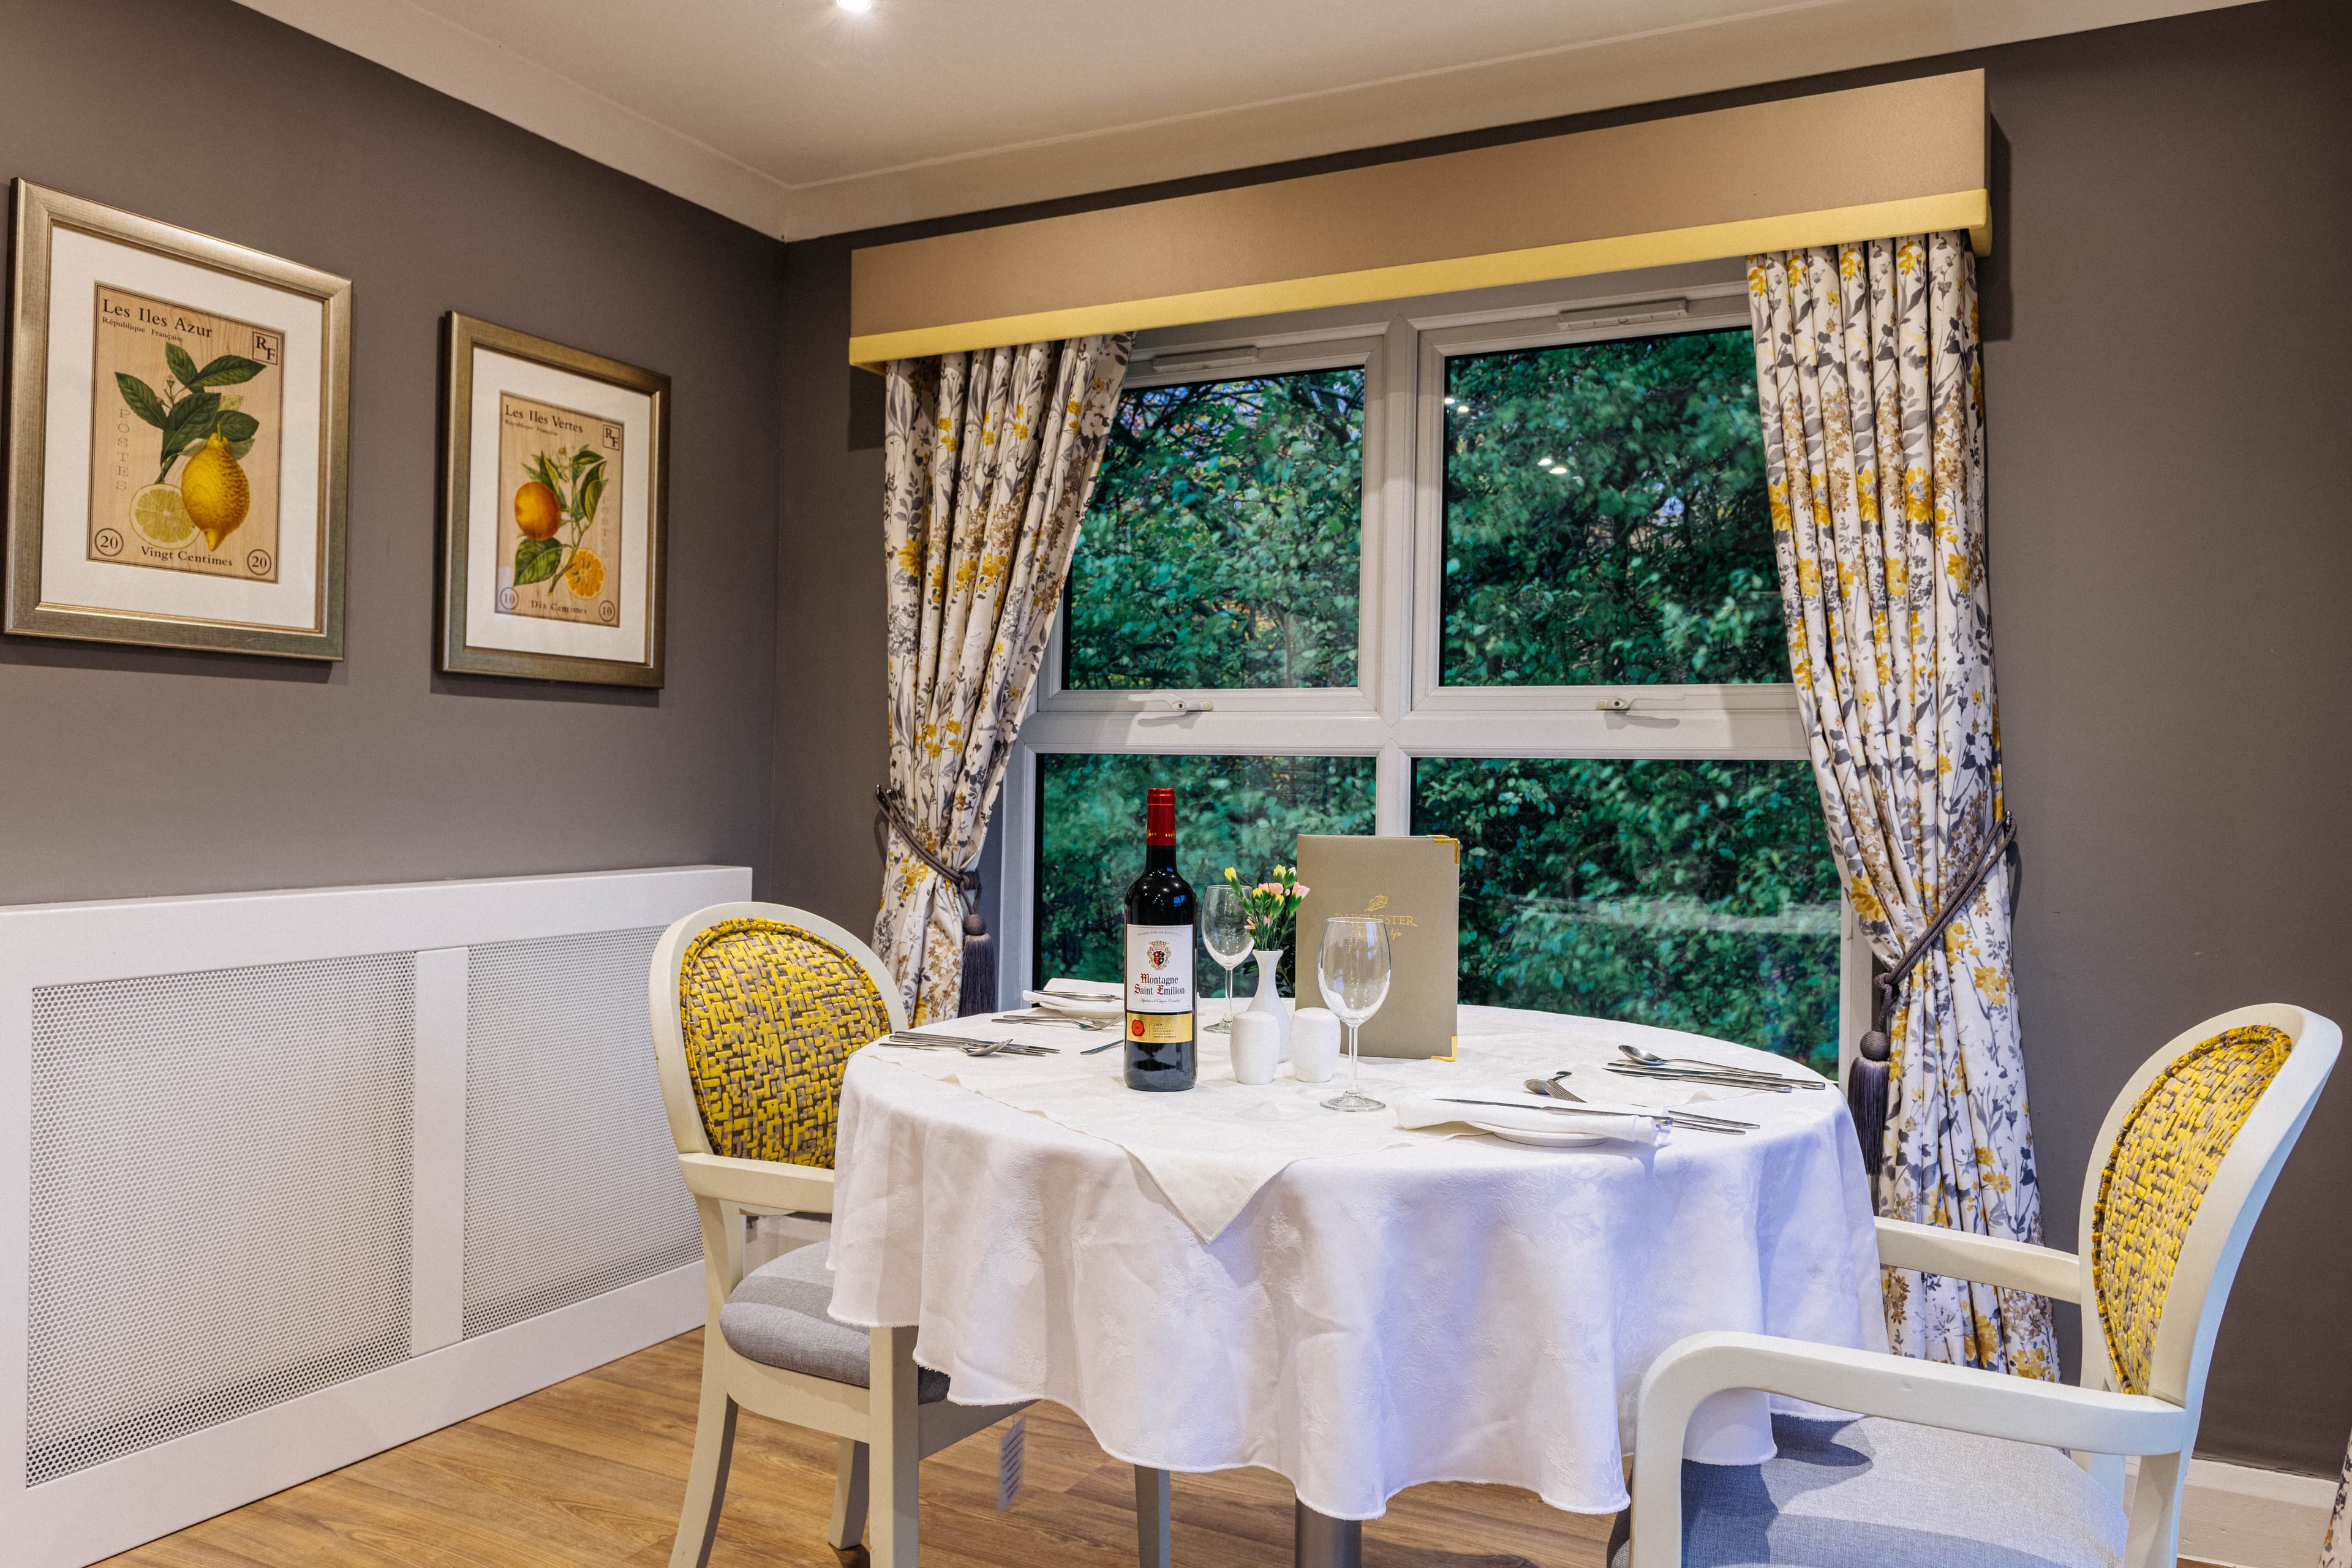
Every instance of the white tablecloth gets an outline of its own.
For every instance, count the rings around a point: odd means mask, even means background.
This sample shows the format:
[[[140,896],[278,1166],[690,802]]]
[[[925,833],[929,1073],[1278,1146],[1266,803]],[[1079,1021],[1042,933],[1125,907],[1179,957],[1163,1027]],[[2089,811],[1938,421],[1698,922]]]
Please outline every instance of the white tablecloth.
[[[1349,1079],[1345,1058],[1331,1082],[1302,1083],[1284,1069],[1271,1085],[1245,1086],[1233,1079],[1225,1037],[1203,1036],[1196,1086],[1183,1092],[1138,1092],[1126,1088],[1118,1046],[1088,1056],[1084,1046],[1099,1040],[1054,1026],[1003,1026],[981,1020],[931,1026],[916,1032],[1039,1043],[1058,1049],[1052,1058],[1003,1055],[977,1058],[934,1047],[868,1047],[878,1058],[1116,1143],[1147,1171],[1162,1194],[1202,1240],[1212,1240],[1236,1217],[1256,1191],[1296,1160],[1374,1152],[1471,1134],[1471,1122],[1511,1119],[1490,1106],[1430,1105],[1430,1095],[1516,1096],[1535,1104],[1524,1079],[1570,1068],[1570,1087],[1587,1101],[1668,1107],[1733,1092],[1608,1074],[1602,1064],[1618,1058],[1617,1041],[1671,1056],[1692,1046],[1694,1037],[1635,1025],[1490,1007],[1480,1011],[1470,1063],[1369,1058],[1362,1068],[1362,1088],[1392,1110],[1338,1115],[1322,1107]],[[1699,1041],[1724,1059],[1748,1054],[1713,1041]],[[1419,1113],[1409,1121],[1393,1110],[1410,1099]]]
[[[1205,1243],[1140,1163],[1112,1142],[930,1076],[968,1063],[943,1056],[927,1071],[860,1051],[844,1080],[832,1251],[835,1317],[862,1326],[917,1324],[917,1361],[948,1373],[960,1403],[1050,1398],[1074,1408],[1111,1454],[1131,1462],[1191,1472],[1257,1465],[1287,1476],[1307,1505],[1336,1519],[1375,1518],[1403,1487],[1447,1479],[1525,1486],[1559,1508],[1599,1513],[1625,1506],[1622,1470],[1640,1377],[1658,1352],[1686,1333],[1736,1328],[1866,1348],[1885,1347],[1874,1239],[1858,1150],[1840,1095],[1825,1090],[1724,1099],[1706,1109],[1764,1124],[1744,1138],[1677,1133],[1659,1144],[1536,1150],[1481,1135],[1438,1139],[1400,1131],[1379,1112],[1397,1147],[1290,1159]],[[1554,1030],[1566,1049],[1592,1022],[1514,1010],[1464,1007],[1460,1063],[1368,1064],[1373,1092],[1496,1078],[1480,1040]],[[1740,1060],[1738,1047],[1684,1037],[1688,1052]],[[1230,1078],[1218,1046],[1205,1043],[1202,1079]],[[1117,1074],[1118,1051],[1086,1059]]]

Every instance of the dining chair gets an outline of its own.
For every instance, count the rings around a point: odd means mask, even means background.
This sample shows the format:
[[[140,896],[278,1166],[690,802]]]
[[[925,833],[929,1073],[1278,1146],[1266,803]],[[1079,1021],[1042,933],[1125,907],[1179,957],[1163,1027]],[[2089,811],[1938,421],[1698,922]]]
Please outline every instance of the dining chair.
[[[817,915],[773,903],[728,903],[703,909],[671,924],[656,946],[648,974],[651,1026],[663,1097],[686,1184],[696,1199],[703,1239],[707,1302],[700,1400],[693,1454],[671,1568],[703,1568],[717,1535],[739,1409],[836,1436],[840,1447],[828,1542],[840,1552],[858,1546],[871,1514],[870,1562],[877,1568],[916,1568],[919,1544],[917,1483],[920,1459],[1027,1407],[953,1404],[947,1376],[914,1363],[915,1328],[851,1329],[827,1315],[832,1289],[825,1246],[802,1247],[746,1275],[741,1264],[746,1214],[832,1214],[836,1120],[843,1071],[853,1051],[905,1024],[903,1002],[878,958],[855,935]],[[1136,1466],[1139,1557],[1144,1568],[1169,1568],[1169,1473]]]
[[[1768,1564],[1886,1568],[2173,1568],[2181,1498],[2196,1436],[2209,1364],[2228,1291],[2253,1225],[2336,1061],[2341,1042],[2337,1025],[2298,1007],[2271,1004],[2222,1014],[2182,1033],[2139,1067],[2110,1107],[2086,1176],[2077,1234],[2089,1239],[2083,1255],[1884,1218],[1876,1221],[1879,1263],[2077,1302],[2084,1310],[2082,1386],[1750,1333],[1706,1332],[1678,1341],[1651,1366],[1639,1391],[1632,1505],[1610,1550],[1612,1568],[1720,1568]],[[1683,1460],[1685,1427],[1702,1401],[1727,1390],[1762,1390],[1857,1415],[1828,1421],[1774,1416],[1777,1456],[1759,1467],[1717,1467]],[[2124,1455],[2141,1458],[2126,1511]]]

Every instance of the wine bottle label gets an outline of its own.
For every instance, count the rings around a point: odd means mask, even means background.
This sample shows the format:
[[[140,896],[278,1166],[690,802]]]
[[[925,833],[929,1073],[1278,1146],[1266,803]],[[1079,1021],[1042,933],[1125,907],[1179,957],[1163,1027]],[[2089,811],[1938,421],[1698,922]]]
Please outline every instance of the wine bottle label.
[[[1132,1014],[1165,1015],[1179,1014],[1189,1016],[1194,1007],[1193,930],[1190,925],[1159,926],[1126,925],[1126,1010]]]
[[[1194,1015],[1188,1011],[1183,1013],[1162,1015],[1129,1013],[1127,1019],[1128,1038],[1134,1043],[1144,1045],[1164,1045],[1183,1043],[1193,1039]]]

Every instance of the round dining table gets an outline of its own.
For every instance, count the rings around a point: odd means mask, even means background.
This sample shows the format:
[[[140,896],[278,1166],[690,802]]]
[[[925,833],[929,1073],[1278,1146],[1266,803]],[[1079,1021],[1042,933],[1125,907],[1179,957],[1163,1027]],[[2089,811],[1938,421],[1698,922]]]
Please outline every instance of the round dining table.
[[[1885,1345],[1872,1210],[1856,1139],[1842,1094],[1795,1063],[1719,1040],[1609,1020],[1464,1005],[1455,1060],[1364,1058],[1363,1089],[1392,1107],[1533,1096],[1524,1079],[1564,1070],[1589,1100],[1641,1095],[1664,1107],[1695,1091],[1610,1072],[1625,1047],[1775,1072],[1811,1085],[1776,1092],[1706,1088],[1687,1110],[1749,1125],[1728,1132],[1680,1125],[1560,1146],[1530,1146],[1471,1126],[1488,1110],[1464,1103],[1460,1121],[1408,1128],[1397,1110],[1349,1114],[1321,1108],[1349,1071],[1327,1083],[1238,1084],[1220,1035],[1203,1036],[1193,1090],[1153,1095],[1124,1090],[1116,1035],[966,1018],[940,1033],[1054,1046],[1053,1056],[989,1056],[873,1045],[853,1055],[843,1081],[832,1236],[833,1316],[856,1327],[915,1326],[917,1363],[949,1375],[950,1399],[976,1405],[1051,1399],[1073,1410],[1116,1458],[1180,1473],[1261,1466],[1288,1479],[1299,1502],[1301,1561],[1347,1562],[1361,1548],[1358,1530],[1404,1487],[1444,1480],[1523,1486],[1559,1509],[1597,1514],[1623,1509],[1638,1388],[1651,1361],[1686,1334],[1732,1329],[1873,1350]],[[1694,1418],[1685,1453],[1706,1463],[1757,1464],[1773,1453],[1768,1395],[1718,1394]]]

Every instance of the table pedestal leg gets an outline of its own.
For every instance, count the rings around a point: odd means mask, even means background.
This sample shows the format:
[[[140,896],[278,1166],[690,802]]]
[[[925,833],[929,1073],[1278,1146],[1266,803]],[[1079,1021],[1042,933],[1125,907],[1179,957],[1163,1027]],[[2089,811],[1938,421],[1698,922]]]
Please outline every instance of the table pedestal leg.
[[[1301,1501],[1295,1502],[1295,1535],[1294,1562],[1297,1568],[1360,1568],[1362,1559],[1361,1521],[1339,1520],[1319,1514]]]

